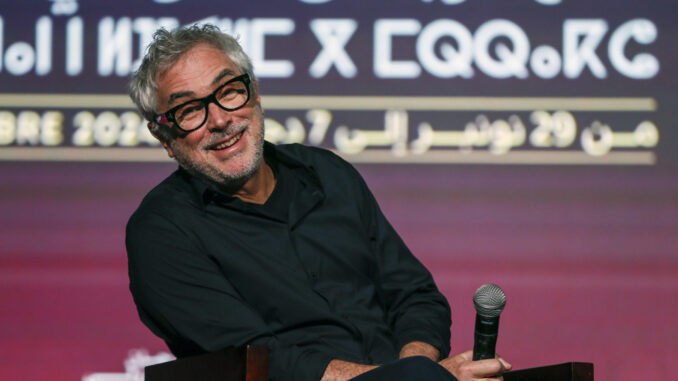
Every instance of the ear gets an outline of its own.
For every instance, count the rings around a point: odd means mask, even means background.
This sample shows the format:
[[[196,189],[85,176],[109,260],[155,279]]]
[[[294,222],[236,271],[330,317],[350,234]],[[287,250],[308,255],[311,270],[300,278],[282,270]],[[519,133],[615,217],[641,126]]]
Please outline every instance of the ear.
[[[158,129],[162,127],[157,124],[158,123],[152,122],[148,122],[147,126],[150,132],[162,145],[170,158],[173,158],[174,156],[173,152],[171,148],[167,142],[163,137],[158,131]]]

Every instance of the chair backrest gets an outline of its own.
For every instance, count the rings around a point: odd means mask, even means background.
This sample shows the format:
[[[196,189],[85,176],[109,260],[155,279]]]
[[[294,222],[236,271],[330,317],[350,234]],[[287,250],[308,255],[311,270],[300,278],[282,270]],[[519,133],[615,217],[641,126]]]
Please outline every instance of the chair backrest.
[[[268,381],[268,349],[264,346],[247,346],[235,348],[227,348],[221,351],[183,358],[168,362],[145,367],[145,381],[192,381],[196,380],[207,381]]]

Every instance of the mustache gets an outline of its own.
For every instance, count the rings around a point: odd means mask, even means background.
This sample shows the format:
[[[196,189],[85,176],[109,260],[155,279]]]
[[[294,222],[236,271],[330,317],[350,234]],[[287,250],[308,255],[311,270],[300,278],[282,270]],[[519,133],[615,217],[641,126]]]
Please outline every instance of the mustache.
[[[212,130],[209,139],[201,145],[204,148],[208,148],[214,145],[227,138],[234,136],[243,131],[248,127],[248,123],[240,123],[236,124],[232,124],[227,127],[215,129]]]

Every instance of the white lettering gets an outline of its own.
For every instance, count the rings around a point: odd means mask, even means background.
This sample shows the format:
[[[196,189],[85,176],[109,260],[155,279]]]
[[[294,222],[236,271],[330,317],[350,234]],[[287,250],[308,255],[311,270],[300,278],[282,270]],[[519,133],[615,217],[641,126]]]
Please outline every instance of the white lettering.
[[[566,77],[571,78],[578,78],[587,65],[594,76],[598,78],[607,78],[607,72],[605,67],[600,60],[595,51],[608,29],[607,21],[600,19],[587,20],[581,19],[574,19],[570,20],[566,20],[563,25],[563,52],[564,66],[563,70]]]
[[[98,51],[98,73],[102,76],[110,76],[114,70],[117,76],[126,76],[131,72],[132,64],[132,23],[129,17],[120,18],[116,23],[112,17],[106,17],[99,22]]]
[[[536,75],[542,78],[549,79],[555,77],[561,71],[562,61],[558,51],[554,47],[543,45],[534,49],[530,61],[530,66]]]
[[[610,39],[608,47],[608,55],[613,66],[622,74],[630,78],[639,79],[646,79],[654,77],[659,72],[659,63],[655,56],[645,53],[637,54],[634,58],[630,60],[624,55],[624,51],[627,44],[632,37],[636,42],[643,44],[649,44],[655,41],[657,37],[657,29],[653,22],[646,19],[635,19],[625,23],[615,30]]]
[[[78,4],[76,0],[52,0],[53,2],[51,9],[51,12],[55,15],[71,15],[78,11]]]
[[[659,132],[657,126],[652,122],[647,120],[640,123],[636,128],[632,134],[638,146],[645,147],[655,147],[659,142]]]
[[[25,74],[31,70],[35,62],[35,53],[32,46],[24,42],[16,42],[10,46],[5,53],[5,64],[7,71],[11,74],[18,76]]]
[[[27,143],[31,145],[35,145],[39,144],[40,134],[40,117],[38,113],[33,111],[24,111],[19,113],[17,119],[17,132],[16,141],[19,146]]]
[[[486,22],[479,27],[475,34],[475,40],[474,53],[476,61],[476,65],[487,74],[496,78],[508,78],[514,76],[520,78],[526,78],[528,74],[526,67],[530,51],[530,46],[529,41],[525,33],[519,26],[512,22],[507,20],[498,19]],[[496,44],[495,51],[498,61],[489,54],[491,43],[494,39],[502,36],[508,38],[513,46],[513,51],[503,43]]]
[[[325,110],[317,109],[309,110],[306,115],[307,120],[311,123],[310,130],[308,136],[308,140],[310,144],[318,145],[322,143],[326,135],[331,123],[332,119],[332,115],[329,111]]]
[[[56,111],[48,111],[43,114],[41,122],[41,144],[47,146],[56,146],[62,143],[64,139],[63,132],[63,113]]]
[[[48,16],[44,16],[39,18],[36,24],[36,65],[35,70],[38,75],[43,76],[47,74],[51,71],[52,49],[52,21]]]
[[[315,78],[320,78],[326,75],[334,64],[339,74],[346,78],[353,78],[357,73],[357,68],[345,50],[345,46],[356,30],[357,28],[357,21],[350,19],[320,19],[311,21],[310,26],[314,34],[322,46],[322,50],[316,57],[309,69],[309,73]]]
[[[262,19],[256,18],[251,21],[250,26],[250,53],[257,76],[268,77],[290,77],[294,72],[294,66],[292,62],[288,60],[265,60],[265,40],[267,35],[275,35],[282,36],[291,34],[295,30],[295,25],[293,19],[275,18],[270,18]]]
[[[70,76],[74,76],[80,74],[83,68],[83,22],[81,17],[73,17],[68,22],[66,28],[66,73]]]
[[[600,122],[596,120],[588,127],[582,130],[580,142],[584,151],[591,156],[601,156],[607,154],[611,149],[613,145],[614,133],[609,125]]]
[[[423,67],[429,72],[437,77],[448,78],[459,76],[466,78],[471,78],[474,74],[471,65],[473,54],[473,40],[471,34],[468,29],[458,22],[453,20],[437,20],[426,26],[418,37],[416,46],[417,56]],[[436,54],[435,47],[437,42],[444,36],[449,36],[455,39],[458,45],[458,50],[452,45],[448,43],[443,43],[440,47],[440,54],[444,59],[441,60]]]
[[[420,75],[421,69],[417,63],[412,61],[397,61],[393,60],[391,55],[392,49],[392,36],[413,36],[417,34],[421,28],[419,21],[412,19],[380,19],[375,22],[374,27],[374,71],[376,76],[380,78],[415,78]]]
[[[93,128],[94,134],[94,141],[101,146],[110,146],[116,143],[122,127],[122,123],[115,113],[109,111],[105,111],[98,115],[94,122]]]
[[[0,145],[4,146],[13,143],[16,137],[16,117],[12,112],[8,111],[0,111]]]

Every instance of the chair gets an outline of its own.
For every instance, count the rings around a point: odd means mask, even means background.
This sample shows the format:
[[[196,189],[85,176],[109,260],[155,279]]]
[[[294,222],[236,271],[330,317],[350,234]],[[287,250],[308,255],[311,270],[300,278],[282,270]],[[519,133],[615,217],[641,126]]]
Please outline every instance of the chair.
[[[593,381],[593,363],[569,362],[567,363],[525,369],[508,372],[503,375],[504,381]]]
[[[215,352],[189,357],[145,367],[145,381],[233,381],[268,381],[268,349],[264,346],[249,345],[236,348],[231,347]]]
[[[229,348],[219,351],[185,358],[145,367],[145,381],[268,381],[268,349],[264,346],[248,346]],[[525,369],[508,372],[503,375],[505,381],[593,381],[593,363],[569,362],[561,364]]]

